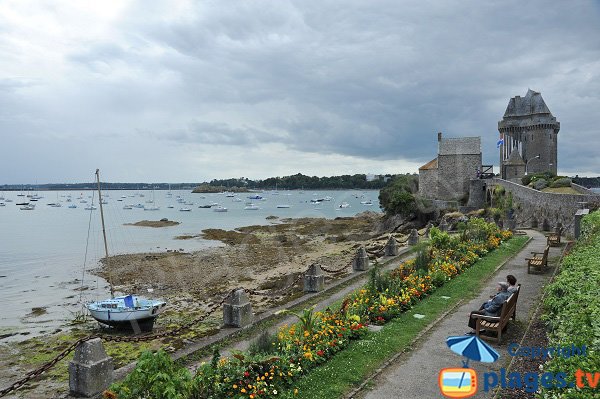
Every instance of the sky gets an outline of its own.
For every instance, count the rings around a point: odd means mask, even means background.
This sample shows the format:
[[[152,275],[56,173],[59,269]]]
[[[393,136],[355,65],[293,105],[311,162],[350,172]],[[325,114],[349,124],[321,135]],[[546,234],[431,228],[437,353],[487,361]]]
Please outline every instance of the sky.
[[[0,10],[0,184],[92,182],[96,168],[100,168],[104,180],[115,182],[201,182],[216,178],[243,177],[255,179],[299,173],[321,176],[362,173],[416,173],[419,167],[436,157],[438,130],[446,137],[482,136],[483,164],[498,164],[497,126],[511,97],[525,95],[528,89],[539,91],[562,128],[558,135],[558,174],[588,176],[600,176],[600,1],[575,1],[564,2],[531,1],[319,0],[114,1],[2,0]]]

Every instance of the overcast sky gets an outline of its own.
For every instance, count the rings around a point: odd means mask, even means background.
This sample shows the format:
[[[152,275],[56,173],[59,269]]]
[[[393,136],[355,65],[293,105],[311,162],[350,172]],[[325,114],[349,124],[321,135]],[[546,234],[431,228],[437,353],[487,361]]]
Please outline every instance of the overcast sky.
[[[92,181],[95,168],[101,169],[104,180],[117,182],[191,182],[230,177],[262,178],[298,173],[322,176],[361,173],[412,173],[437,155],[436,133],[441,130],[446,137],[481,136],[484,163],[497,163],[498,126],[511,96],[524,96],[529,88],[540,92],[554,116],[562,123],[559,138],[559,174],[600,175],[600,3],[596,1],[401,1],[397,0],[207,1],[59,1],[1,0],[0,11],[0,184]]]

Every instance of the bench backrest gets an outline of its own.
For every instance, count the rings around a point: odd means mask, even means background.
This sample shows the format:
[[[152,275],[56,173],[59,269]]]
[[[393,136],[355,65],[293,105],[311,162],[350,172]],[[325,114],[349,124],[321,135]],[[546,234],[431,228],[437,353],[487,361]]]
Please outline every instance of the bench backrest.
[[[512,315],[515,308],[518,297],[518,296],[520,289],[521,284],[518,284],[518,288],[515,292],[511,294],[507,300],[503,303],[500,315],[501,320],[508,319],[512,316]]]
[[[550,247],[551,246],[547,245],[544,251],[542,259],[543,261],[544,264],[547,260],[548,255]]]

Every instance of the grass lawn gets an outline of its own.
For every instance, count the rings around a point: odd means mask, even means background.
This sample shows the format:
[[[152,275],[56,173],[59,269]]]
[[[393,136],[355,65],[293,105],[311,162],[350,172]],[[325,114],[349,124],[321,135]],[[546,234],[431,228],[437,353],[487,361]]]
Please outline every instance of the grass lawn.
[[[540,191],[545,192],[555,193],[566,194],[581,194],[581,193],[570,187],[559,187],[553,188],[547,187]]]
[[[386,361],[399,352],[407,350],[414,339],[427,325],[453,306],[461,299],[469,299],[476,295],[499,265],[521,250],[527,241],[527,237],[517,235],[477,262],[469,269],[435,291],[401,316],[387,323],[379,333],[370,333],[362,339],[352,342],[349,347],[339,353],[322,365],[312,370],[294,386],[299,389],[299,395],[285,392],[281,397],[300,397],[304,399],[325,399],[338,398],[360,384]],[[425,314],[429,317],[422,319],[413,318],[414,313]]]

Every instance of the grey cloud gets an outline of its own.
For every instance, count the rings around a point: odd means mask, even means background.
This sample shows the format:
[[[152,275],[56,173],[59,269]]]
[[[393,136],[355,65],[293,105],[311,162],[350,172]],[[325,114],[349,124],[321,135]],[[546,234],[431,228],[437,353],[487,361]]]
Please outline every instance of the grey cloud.
[[[50,85],[44,97],[16,98],[19,87],[0,79],[0,101],[6,114],[20,114],[22,103],[31,114],[45,117],[38,127],[84,132],[101,130],[105,134],[128,135],[144,131],[161,142],[215,144],[259,148],[261,144],[277,143],[289,149],[314,153],[347,155],[380,160],[402,159],[425,163],[435,156],[437,130],[448,136],[481,136],[485,162],[497,163],[497,125],[511,96],[524,95],[529,87],[540,92],[563,127],[559,137],[559,168],[567,170],[600,170],[594,148],[577,143],[597,143],[596,112],[600,103],[600,43],[597,39],[600,19],[597,6],[586,2],[566,3],[527,2],[433,1],[311,1],[237,1],[189,2],[190,8],[177,14],[171,2],[133,2],[122,16],[111,24],[111,36],[70,48],[65,60],[73,75],[65,77],[62,85]]]

